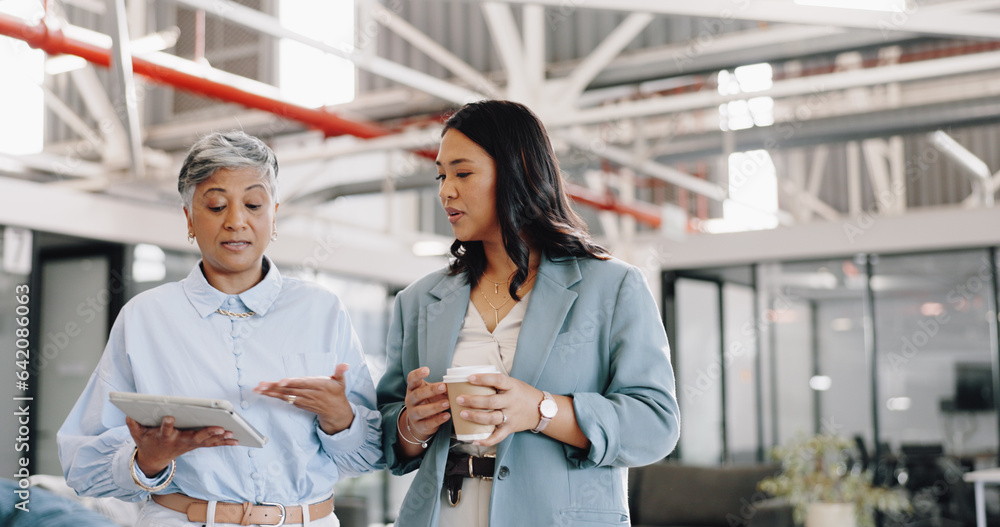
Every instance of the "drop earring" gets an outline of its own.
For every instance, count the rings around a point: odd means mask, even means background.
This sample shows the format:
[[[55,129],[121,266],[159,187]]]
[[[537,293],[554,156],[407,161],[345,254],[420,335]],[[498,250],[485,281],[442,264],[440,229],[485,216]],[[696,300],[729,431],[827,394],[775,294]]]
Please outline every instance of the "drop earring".
[[[188,235],[187,239],[189,243],[193,245],[195,240],[195,235],[193,232],[189,232]]]
[[[278,239],[278,234],[275,227],[272,231],[270,238],[273,241],[277,241]]]

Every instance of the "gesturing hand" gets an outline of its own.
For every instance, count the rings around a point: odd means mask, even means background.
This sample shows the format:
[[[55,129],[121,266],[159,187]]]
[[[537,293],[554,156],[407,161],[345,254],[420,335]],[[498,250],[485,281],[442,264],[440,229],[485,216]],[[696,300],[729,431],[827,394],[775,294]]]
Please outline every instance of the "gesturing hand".
[[[350,427],[354,418],[354,414],[346,396],[346,382],[345,375],[349,368],[348,364],[342,363],[337,366],[333,376],[318,376],[286,378],[276,382],[261,382],[254,390],[255,392],[282,400],[297,407],[317,414],[320,426],[326,434],[331,435]]]
[[[136,460],[137,465],[147,477],[153,477],[163,470],[177,457],[192,450],[203,447],[232,446],[238,445],[238,441],[232,438],[233,434],[221,427],[208,427],[192,430],[179,430],[173,427],[175,420],[170,415],[162,420],[159,427],[144,427],[130,417],[126,417],[126,424],[138,450]]]

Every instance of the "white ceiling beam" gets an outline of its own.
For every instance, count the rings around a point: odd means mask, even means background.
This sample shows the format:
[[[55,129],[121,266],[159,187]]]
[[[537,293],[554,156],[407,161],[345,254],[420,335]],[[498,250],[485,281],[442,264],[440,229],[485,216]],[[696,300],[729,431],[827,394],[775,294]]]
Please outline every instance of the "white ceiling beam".
[[[845,232],[844,218],[834,222],[816,222],[778,229],[700,236],[688,236],[681,240],[665,240],[662,235],[650,234],[637,241],[649,240],[654,245],[668,250],[671,258],[660,260],[664,270],[716,267],[774,261],[794,261],[817,260],[830,257],[837,258],[860,253],[892,254],[994,246],[1000,243],[1000,207],[971,209],[931,208],[912,210],[902,216],[880,216],[867,227],[862,234],[855,235]],[[857,222],[857,216],[851,216],[851,223]]]
[[[780,98],[816,94],[844,89],[957,75],[1000,68],[1000,50],[968,55],[825,74],[775,81],[770,89],[753,93],[754,97]],[[546,124],[553,127],[605,122],[716,107],[731,100],[745,98],[747,94],[724,96],[713,90],[705,90],[694,93],[659,97],[637,101],[609,105],[553,115]]]
[[[723,187],[651,160],[641,160],[636,158],[633,152],[609,145],[604,145],[598,150],[593,149],[589,142],[579,137],[567,136],[562,138],[574,148],[592,155],[606,159],[644,174],[689,190],[720,202],[728,197],[728,193]]]
[[[810,196],[815,197],[819,197],[820,189],[825,173],[826,163],[829,153],[829,148],[826,144],[817,146],[814,150],[814,157],[809,171],[807,191]]]
[[[106,13],[106,3],[100,0],[61,0],[61,4],[71,5],[91,12],[96,14],[103,15]]]
[[[125,7],[125,0],[112,0],[114,6],[113,15],[114,31],[112,32],[111,65],[118,83],[118,89],[122,111],[119,118],[125,129],[129,148],[132,176],[140,179],[145,176],[145,167],[143,159],[143,144],[141,127],[138,115],[138,100],[136,94],[132,60],[131,39],[129,35],[129,17]]]
[[[336,141],[328,140],[318,145],[290,148],[286,149],[276,148],[275,153],[279,160],[284,164],[302,163],[353,155],[367,152],[400,150],[411,151],[431,148],[436,149],[440,142],[440,126],[433,126],[370,139],[356,139],[348,141],[343,137],[338,137]]]
[[[353,49],[342,49],[305,36],[282,25],[278,19],[228,0],[175,0],[175,2],[194,8],[199,9],[233,23],[275,37],[284,38],[298,42],[352,62],[358,68],[457,104],[462,104],[485,98],[483,94],[456,85],[380,57],[369,55]]]
[[[632,13],[613,30],[598,46],[591,54],[587,56],[567,78],[567,88],[561,96],[576,101],[586,88],[603,69],[630,43],[642,32],[655,17],[648,13]]]
[[[801,190],[796,184],[786,178],[781,183],[782,190],[792,199],[797,201],[796,205],[800,206],[807,211],[799,223],[805,223],[809,218],[812,213],[818,214],[826,220],[833,222],[838,221],[841,219],[838,211],[828,204],[815,196]]]
[[[523,67],[525,71],[527,84],[532,102],[539,100],[546,76],[545,8],[537,5],[524,5],[522,17],[524,37],[524,63]]]
[[[76,85],[86,107],[95,121],[102,124],[101,130],[104,137],[102,156],[107,165],[117,168],[127,166],[129,157],[128,150],[128,135],[121,121],[118,117],[115,109],[104,86],[99,79],[93,66],[88,64],[85,68],[70,72],[71,78]]]
[[[499,88],[491,81],[456,55],[447,49],[379,3],[374,1],[370,1],[366,4],[370,6],[372,18],[382,25],[396,34],[424,53],[470,85],[477,91],[492,96],[499,93]]]
[[[994,188],[992,182],[992,172],[984,161],[967,149],[942,130],[938,130],[927,135],[928,140],[934,147],[959,166],[967,176],[971,176],[971,181],[973,189],[972,195],[964,201],[966,205],[980,204],[984,206],[992,207],[994,203]]]
[[[937,10],[921,7],[905,12],[883,12],[867,10],[798,5],[786,0],[756,0],[737,3],[732,0],[701,0],[697,2],[686,0],[587,0],[585,7],[591,9],[676,15],[726,20],[731,19],[750,20],[877,30],[886,35],[899,31],[913,32],[934,35],[975,37],[980,38],[1000,38],[1000,15],[977,13],[973,14],[952,12],[943,8]],[[527,3],[557,7],[565,4],[567,0],[494,0],[509,3]]]
[[[1000,0],[954,0],[935,4],[927,5],[926,8],[934,10],[945,10],[957,12],[968,12],[985,11],[1000,8]]]
[[[0,156],[7,161],[7,166],[21,166],[24,170],[20,174],[30,171],[69,177],[88,179],[103,179],[107,174],[107,168],[98,163],[83,160],[78,157],[44,153],[38,154],[12,155]]]
[[[846,145],[846,151],[847,163],[846,167],[847,175],[848,197],[848,214],[853,217],[857,218],[862,212],[862,194],[861,171],[861,152],[859,143],[856,141],[849,141]]]
[[[894,214],[902,212],[898,203],[900,198],[905,199],[905,194],[901,197],[896,195],[891,184],[890,148],[887,141],[881,138],[874,138],[861,141],[862,150],[865,155],[865,159],[872,190],[875,197],[879,213],[886,214]]]
[[[126,244],[147,243],[178,251],[195,253],[197,249],[186,242],[185,220],[180,206],[172,207],[154,205],[146,201],[88,193],[9,178],[0,178],[0,224]],[[381,233],[332,225],[313,237],[284,231],[279,241],[271,244],[267,253],[278,265],[289,267],[307,265],[325,271],[399,285],[406,285],[443,265],[444,259],[414,256],[406,242],[391,238]],[[44,212],[38,210],[38,203],[48,204]]]
[[[100,150],[103,146],[101,137],[90,128],[83,118],[78,115],[67,105],[47,86],[43,84],[42,87],[45,95],[43,99],[45,105],[71,129],[93,146],[96,150]]]
[[[495,2],[484,2],[481,8],[489,29],[492,36],[492,40],[507,73],[507,97],[516,100],[523,100],[527,89],[527,80],[523,66],[525,57],[524,46],[517,28],[510,6]]]

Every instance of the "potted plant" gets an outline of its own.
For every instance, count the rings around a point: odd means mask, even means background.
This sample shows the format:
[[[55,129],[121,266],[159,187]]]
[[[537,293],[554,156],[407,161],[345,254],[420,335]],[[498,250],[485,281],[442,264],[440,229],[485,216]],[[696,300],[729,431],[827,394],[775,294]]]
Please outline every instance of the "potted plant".
[[[807,527],[816,527],[818,522],[823,525],[874,527],[873,513],[877,510],[889,514],[900,513],[911,509],[909,501],[904,493],[873,485],[870,473],[848,465],[849,455],[853,449],[852,443],[842,438],[831,435],[819,435],[812,437],[799,438],[782,447],[776,447],[772,455],[781,462],[782,470],[780,474],[763,480],[757,485],[759,489],[773,496],[787,498],[794,508],[794,518],[797,524],[805,523]]]

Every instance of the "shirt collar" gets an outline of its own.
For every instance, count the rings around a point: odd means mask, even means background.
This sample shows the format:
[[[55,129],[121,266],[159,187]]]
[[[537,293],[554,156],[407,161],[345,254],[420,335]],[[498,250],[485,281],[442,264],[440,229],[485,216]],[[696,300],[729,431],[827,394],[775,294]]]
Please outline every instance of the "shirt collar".
[[[182,280],[182,287],[187,297],[201,317],[206,317],[222,306],[230,296],[216,289],[207,282],[202,270],[202,263],[200,260],[186,278]],[[276,266],[268,257],[264,256],[268,270],[262,281],[249,289],[237,295],[241,302],[251,310],[260,315],[266,314],[280,292],[283,280]]]

